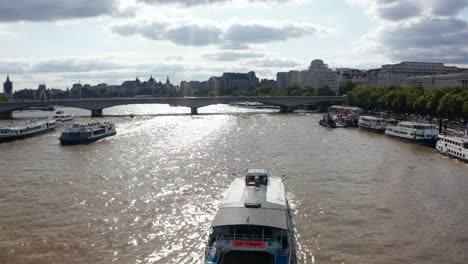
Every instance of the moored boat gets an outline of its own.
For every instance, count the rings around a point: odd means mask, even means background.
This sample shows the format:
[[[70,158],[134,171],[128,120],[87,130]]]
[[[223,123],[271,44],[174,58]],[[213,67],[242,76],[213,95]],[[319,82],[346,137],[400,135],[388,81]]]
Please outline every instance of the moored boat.
[[[360,116],[359,119],[358,124],[359,128],[380,133],[384,133],[388,126],[394,126],[398,123],[396,120],[392,119],[386,119],[378,117],[370,116]]]
[[[73,126],[66,131],[62,132],[62,133],[59,139],[62,144],[84,144],[94,142],[101,139],[115,135],[116,133],[115,125],[112,123],[94,123],[92,124],[83,125],[79,124],[73,124]]]
[[[427,123],[415,122],[405,122],[407,121],[398,123],[399,124],[395,126],[389,126],[385,131],[385,135],[389,136],[394,137],[401,140],[413,143],[430,146],[435,146],[438,139],[438,135],[439,133],[435,126]]]
[[[44,119],[39,119],[22,122],[12,123],[14,124],[0,126],[0,142],[6,142],[26,138],[45,133],[54,129],[57,125],[55,120],[48,118]]]
[[[328,113],[326,116],[325,114],[319,122],[319,124],[330,128],[337,128],[337,124],[336,123]]]
[[[439,139],[436,145],[436,149],[443,154],[468,162],[468,137],[458,137],[453,136],[439,135]]]
[[[248,170],[246,177],[235,179],[228,190],[224,200],[219,209],[212,224],[212,231],[209,237],[205,251],[205,264],[224,264],[237,263],[248,264],[252,263],[259,264],[265,263],[278,264],[287,264],[295,262],[294,236],[292,222],[288,204],[285,194],[284,185],[281,179],[270,178],[266,170],[260,169]]]

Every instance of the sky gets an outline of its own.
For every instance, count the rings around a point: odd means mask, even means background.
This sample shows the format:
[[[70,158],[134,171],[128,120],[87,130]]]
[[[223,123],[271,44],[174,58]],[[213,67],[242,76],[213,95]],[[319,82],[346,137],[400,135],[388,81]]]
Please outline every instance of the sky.
[[[212,76],[220,76],[224,72],[242,72],[255,71],[260,79],[274,79],[277,72],[306,69],[313,59],[322,59],[331,67],[348,67],[362,69],[377,68],[384,64],[412,61],[442,62],[448,65],[468,67],[468,0],[0,0],[0,80],[9,75],[14,84],[14,89],[37,88],[38,84],[44,83],[49,88],[65,89],[75,83],[95,85],[99,83],[120,84],[125,80],[135,79],[146,80],[152,76],[158,80],[165,81],[167,75],[175,85],[184,80],[206,80]]]

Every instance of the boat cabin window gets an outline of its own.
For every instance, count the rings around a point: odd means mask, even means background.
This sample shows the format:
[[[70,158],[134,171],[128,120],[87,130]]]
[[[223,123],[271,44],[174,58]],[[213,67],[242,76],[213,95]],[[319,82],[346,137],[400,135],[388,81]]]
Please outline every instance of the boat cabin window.
[[[253,185],[267,185],[268,181],[268,176],[265,174],[258,174],[254,175],[250,174],[247,174],[246,179],[246,185],[250,186]]]

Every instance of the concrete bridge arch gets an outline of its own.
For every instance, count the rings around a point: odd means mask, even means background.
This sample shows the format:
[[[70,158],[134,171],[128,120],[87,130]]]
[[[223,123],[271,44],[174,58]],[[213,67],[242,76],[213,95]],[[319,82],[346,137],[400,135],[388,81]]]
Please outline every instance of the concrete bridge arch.
[[[115,106],[133,104],[171,104],[190,108],[192,114],[198,114],[198,108],[216,104],[224,104],[232,102],[241,102],[245,101],[252,102],[258,102],[280,106],[281,112],[292,112],[295,106],[311,103],[315,103],[327,101],[332,102],[344,102],[345,98],[341,96],[248,96],[242,97],[159,97],[137,98],[117,98],[69,100],[51,100],[47,101],[27,100],[7,102],[0,103],[0,118],[11,118],[13,111],[36,106],[49,106],[49,105],[78,108],[90,110],[93,116],[102,116],[103,109]]]

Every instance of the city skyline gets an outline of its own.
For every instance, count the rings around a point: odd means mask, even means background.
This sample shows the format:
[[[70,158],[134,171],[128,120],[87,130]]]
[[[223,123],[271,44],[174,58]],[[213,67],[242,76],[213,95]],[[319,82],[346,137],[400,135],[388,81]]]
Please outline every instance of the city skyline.
[[[20,2],[14,6],[0,0],[0,35],[3,40],[0,48],[4,55],[0,60],[0,75],[9,75],[14,81],[14,89],[35,88],[40,83],[46,83],[48,87],[64,89],[77,82],[96,84],[100,83],[117,84],[137,76],[146,78],[152,75],[155,79],[164,81],[167,75],[177,84],[184,80],[206,80],[223,72],[242,72],[255,71],[260,78],[275,79],[277,72],[303,69],[312,59],[320,58],[327,62],[331,68],[348,67],[363,69],[377,68],[384,64],[406,61],[420,61],[437,62],[464,67],[468,66],[468,51],[465,47],[468,30],[466,1],[459,0],[445,1],[396,0],[390,1],[350,0],[230,1],[226,0],[206,1],[127,0],[99,1],[78,0],[71,3],[55,0],[46,0],[35,3]]]

